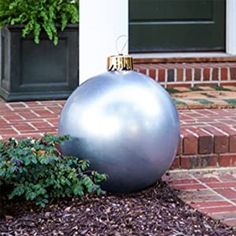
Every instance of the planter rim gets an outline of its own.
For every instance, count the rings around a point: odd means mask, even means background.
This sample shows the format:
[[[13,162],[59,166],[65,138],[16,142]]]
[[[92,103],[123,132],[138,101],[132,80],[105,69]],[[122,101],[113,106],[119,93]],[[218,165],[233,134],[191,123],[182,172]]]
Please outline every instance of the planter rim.
[[[16,29],[21,29],[25,26],[22,24],[18,24],[14,25],[6,25],[1,28]],[[68,24],[65,29],[68,28],[77,28],[79,25],[79,23],[75,24]],[[60,25],[58,24],[55,25],[58,27],[60,27]]]

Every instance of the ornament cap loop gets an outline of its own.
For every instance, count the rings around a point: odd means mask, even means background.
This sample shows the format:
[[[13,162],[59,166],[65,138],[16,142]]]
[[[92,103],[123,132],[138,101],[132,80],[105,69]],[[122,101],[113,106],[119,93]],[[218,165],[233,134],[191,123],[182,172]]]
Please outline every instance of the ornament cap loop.
[[[133,58],[131,56],[127,55],[116,55],[114,56],[109,56],[107,60],[107,70],[110,71],[118,71],[129,70],[133,70]]]

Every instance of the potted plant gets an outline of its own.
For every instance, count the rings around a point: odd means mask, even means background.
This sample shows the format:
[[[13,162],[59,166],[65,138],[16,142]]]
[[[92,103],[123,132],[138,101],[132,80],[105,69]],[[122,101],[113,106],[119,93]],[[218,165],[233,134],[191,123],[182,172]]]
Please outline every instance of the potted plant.
[[[1,56],[0,59],[0,95],[7,101],[45,99],[60,99],[68,97],[77,86],[79,82],[79,61],[78,57],[79,51],[79,28],[78,24],[79,18],[79,0],[0,0],[0,24],[1,28],[0,47]]]

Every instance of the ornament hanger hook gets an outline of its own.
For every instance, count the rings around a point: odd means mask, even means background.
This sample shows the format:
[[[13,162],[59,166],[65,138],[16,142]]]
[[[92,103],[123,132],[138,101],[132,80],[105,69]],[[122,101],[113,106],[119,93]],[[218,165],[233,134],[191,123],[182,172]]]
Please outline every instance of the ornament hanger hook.
[[[121,35],[117,37],[116,42],[116,50],[118,55],[123,55],[123,52],[126,46],[127,46],[128,40],[128,36],[126,35]]]

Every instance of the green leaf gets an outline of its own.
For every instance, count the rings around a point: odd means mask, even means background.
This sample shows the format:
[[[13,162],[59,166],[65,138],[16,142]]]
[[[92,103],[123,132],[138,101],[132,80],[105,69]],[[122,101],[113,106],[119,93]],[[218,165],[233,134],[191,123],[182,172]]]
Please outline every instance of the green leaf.
[[[84,195],[83,186],[82,188],[81,184],[76,184],[78,185],[74,186],[73,191],[74,194],[82,197]]]
[[[57,24],[62,31],[69,23],[78,23],[79,19],[79,1],[57,0],[52,1],[44,0],[33,1],[19,0],[0,0],[0,26],[14,25],[17,24],[24,25],[22,32],[23,37],[33,34],[35,43],[39,43],[42,34],[41,29],[44,29],[49,39],[53,41],[54,44],[58,44],[58,36],[56,28]]]
[[[9,199],[11,199],[17,196],[20,196],[24,194],[25,192],[25,188],[23,184],[18,184],[14,189],[9,195]]]

